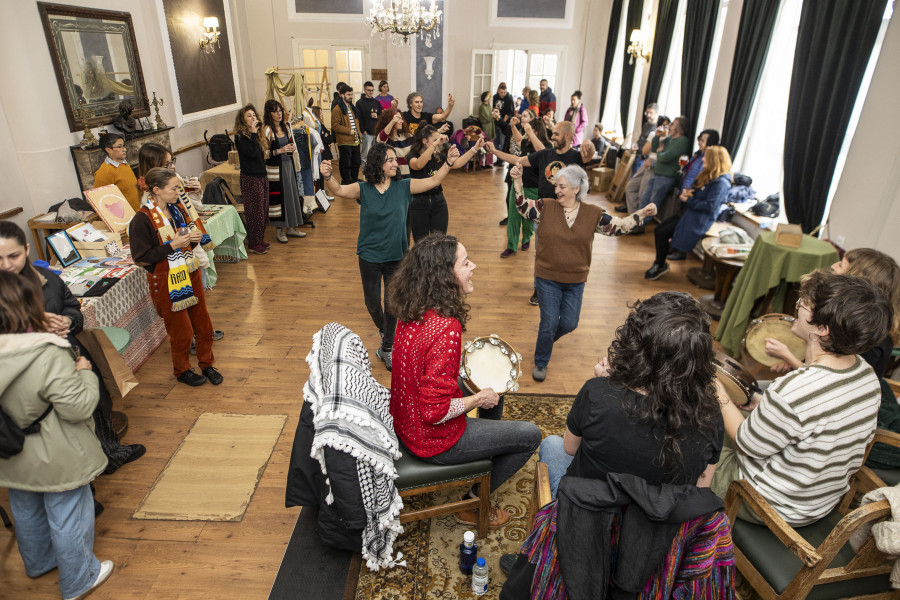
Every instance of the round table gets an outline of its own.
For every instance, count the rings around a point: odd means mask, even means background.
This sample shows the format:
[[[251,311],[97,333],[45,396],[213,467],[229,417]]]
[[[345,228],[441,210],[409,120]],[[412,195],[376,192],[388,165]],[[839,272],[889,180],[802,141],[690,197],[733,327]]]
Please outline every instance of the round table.
[[[719,320],[722,314],[733,283],[738,273],[744,265],[744,261],[716,256],[712,250],[712,246],[721,242],[718,237],[706,237],[701,242],[704,253],[704,269],[706,269],[707,262],[711,265],[715,272],[714,294],[702,294],[698,299],[706,312],[714,319]]]

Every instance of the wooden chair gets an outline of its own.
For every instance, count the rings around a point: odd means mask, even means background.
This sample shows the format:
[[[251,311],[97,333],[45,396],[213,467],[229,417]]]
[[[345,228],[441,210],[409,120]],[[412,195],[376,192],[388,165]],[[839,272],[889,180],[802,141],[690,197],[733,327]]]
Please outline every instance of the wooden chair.
[[[635,158],[634,153],[630,150],[626,150],[616,169],[610,188],[607,194],[607,199],[615,204],[621,204],[625,191],[625,187],[631,176],[631,171]]]
[[[544,506],[552,501],[548,467],[547,463],[537,462],[535,465],[535,474],[534,485],[528,508],[530,517],[529,521],[531,525],[529,532],[533,529],[534,520],[537,513]]]
[[[892,590],[888,575],[892,568],[892,560],[877,549],[871,532],[857,552],[848,543],[850,536],[862,527],[889,519],[892,515],[888,501],[874,502],[852,510],[848,509],[858,493],[864,493],[885,485],[870,468],[863,466],[851,480],[851,486],[837,509],[822,519],[810,525],[794,528],[781,518],[747,480],[734,481],[729,488],[725,499],[726,512],[731,520],[736,566],[754,589],[765,600],[779,599],[802,600],[808,597],[820,600],[851,598],[870,600],[900,599],[900,590]],[[878,429],[866,452],[866,456],[876,441],[900,447],[900,435]],[[762,521],[763,525],[758,525],[736,518],[743,503]]]
[[[475,483],[479,483],[480,498],[464,500],[457,500],[421,509],[405,509],[400,515],[400,522],[405,523],[450,514],[464,510],[472,509],[478,511],[477,536],[484,539],[488,532],[490,516],[490,487],[491,461],[486,459],[458,465],[436,465],[422,460],[414,455],[401,445],[402,457],[394,463],[399,475],[394,483],[402,498],[453,488],[464,488],[463,493]]]
[[[228,187],[222,186],[223,195],[225,195],[230,204],[233,206],[238,213],[242,221],[246,224],[244,216],[244,205],[242,202],[238,202],[233,194]]]

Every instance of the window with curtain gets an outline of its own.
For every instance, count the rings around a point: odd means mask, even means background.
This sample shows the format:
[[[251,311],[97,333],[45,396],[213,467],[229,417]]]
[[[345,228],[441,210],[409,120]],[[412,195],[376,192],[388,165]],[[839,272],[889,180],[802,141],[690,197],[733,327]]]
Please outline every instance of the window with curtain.
[[[719,50],[720,50],[727,13],[729,0],[721,0],[717,18],[714,37],[702,99],[697,123],[693,125],[697,133],[706,128],[705,123],[714,78],[718,60]]]
[[[794,54],[802,6],[802,2],[782,2],[773,32],[773,36],[759,85],[761,92],[757,94],[743,142],[734,160],[734,171],[749,175],[753,180],[753,186],[760,200],[774,193],[781,193],[782,186],[785,125]]]
[[[682,56],[686,14],[687,0],[680,0],[666,67],[659,95],[658,103],[660,107],[660,113],[668,116],[673,119],[680,115],[681,71]]]
[[[615,129],[615,136],[625,136],[621,130],[620,103],[622,72],[627,38],[625,30],[626,26],[628,2],[625,2],[621,12],[615,54],[609,80],[606,105],[602,117],[602,123],[607,131]],[[558,107],[567,105],[567,103],[560,104],[558,95]]]

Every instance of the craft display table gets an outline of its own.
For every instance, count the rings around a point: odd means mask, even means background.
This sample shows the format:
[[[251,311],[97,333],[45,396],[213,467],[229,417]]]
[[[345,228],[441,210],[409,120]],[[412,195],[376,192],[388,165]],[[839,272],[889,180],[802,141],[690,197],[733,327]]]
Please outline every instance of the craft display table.
[[[75,222],[60,223],[56,221],[55,213],[44,213],[36,216],[28,220],[28,225],[33,237],[38,258],[43,261],[47,261],[47,257],[45,253],[46,243],[46,237],[49,232],[54,232],[72,227],[79,223]],[[99,220],[99,216],[95,214],[87,220],[90,222]]]
[[[799,249],[776,245],[774,231],[760,233],[735,282],[734,288],[725,305],[715,337],[732,357],[736,357],[756,300],[774,290],[770,309],[775,312],[783,312],[784,298],[788,284],[799,282],[803,276],[819,268],[826,268],[838,260],[838,254],[830,243],[805,235]]]
[[[208,253],[210,260],[210,267],[206,269],[207,279],[207,287],[212,288],[218,279],[215,262],[229,262],[234,263],[248,258],[244,242],[246,235],[246,230],[242,221],[235,208],[231,206],[215,205],[205,206],[200,215],[206,230],[215,245],[214,251]]]

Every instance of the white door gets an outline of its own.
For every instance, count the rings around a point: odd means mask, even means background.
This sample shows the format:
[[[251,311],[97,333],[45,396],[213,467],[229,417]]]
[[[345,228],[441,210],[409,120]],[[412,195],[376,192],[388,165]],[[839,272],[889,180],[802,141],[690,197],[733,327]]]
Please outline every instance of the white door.
[[[476,115],[479,106],[481,102],[480,97],[483,91],[493,94],[494,50],[473,50],[472,69],[472,85],[470,97],[469,115]]]

